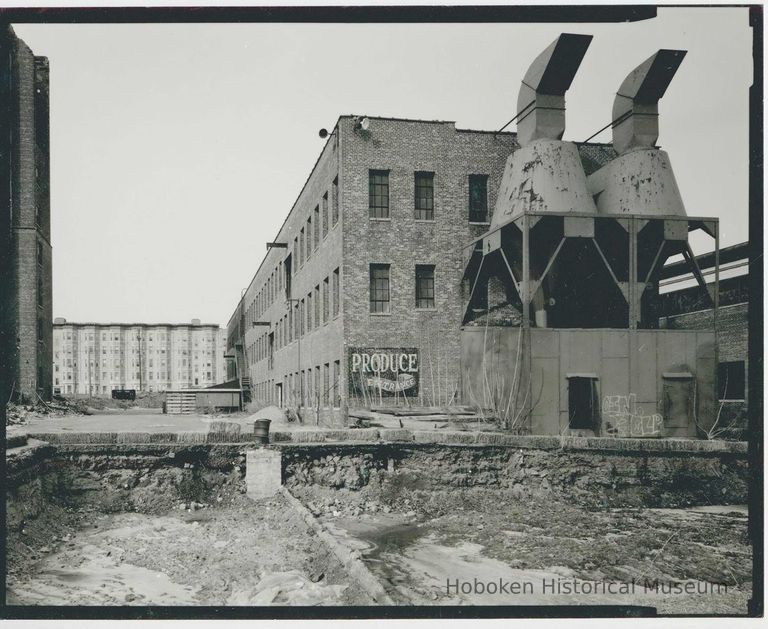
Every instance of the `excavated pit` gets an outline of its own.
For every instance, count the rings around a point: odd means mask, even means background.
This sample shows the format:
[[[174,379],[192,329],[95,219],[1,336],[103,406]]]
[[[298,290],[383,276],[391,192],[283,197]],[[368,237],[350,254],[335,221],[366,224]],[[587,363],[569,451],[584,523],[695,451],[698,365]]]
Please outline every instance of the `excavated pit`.
[[[426,442],[283,443],[275,447],[285,491],[256,501],[246,496],[246,451],[257,446],[251,443],[184,443],[180,435],[171,443],[119,443],[122,438],[64,437],[56,444],[32,443],[9,450],[7,499],[8,605],[368,605],[383,602],[410,605],[496,605],[600,604],[653,606],[662,613],[745,613],[751,590],[751,556],[745,506],[748,469],[741,445],[576,441],[569,445],[541,438],[499,439],[497,444],[434,443]],[[374,596],[344,557],[347,552],[383,589],[388,600]],[[637,581],[635,592],[582,592],[586,584],[625,584]],[[475,584],[521,583],[522,593],[490,592]],[[564,582],[569,591],[549,591],[544,583]],[[681,593],[663,591],[672,582],[690,589]],[[659,584],[660,591],[648,591],[646,584]]]
[[[236,447],[154,448],[154,453],[130,446],[93,448],[94,453],[65,453],[45,446],[18,448],[16,458],[27,458],[26,464],[9,464],[10,480],[7,492],[7,601],[8,605],[362,605],[371,603],[364,592],[360,592],[337,559],[281,495],[254,501],[245,495],[244,451]]]

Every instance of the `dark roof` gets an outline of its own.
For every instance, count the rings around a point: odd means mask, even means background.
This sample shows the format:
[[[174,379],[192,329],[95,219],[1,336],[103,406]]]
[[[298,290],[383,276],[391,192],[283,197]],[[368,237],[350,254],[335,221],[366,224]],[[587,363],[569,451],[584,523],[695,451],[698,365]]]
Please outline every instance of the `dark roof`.
[[[578,148],[585,174],[588,176],[600,169],[606,164],[616,158],[618,154],[611,144],[597,143],[575,143]]]
[[[749,258],[750,249],[749,242],[744,242],[720,249],[719,254],[719,262],[721,265]],[[677,261],[664,266],[661,275],[661,279],[667,279],[689,274],[691,272],[689,264],[685,261]],[[714,267],[715,261],[715,255],[713,251],[695,256],[696,261],[701,269],[706,269]]]

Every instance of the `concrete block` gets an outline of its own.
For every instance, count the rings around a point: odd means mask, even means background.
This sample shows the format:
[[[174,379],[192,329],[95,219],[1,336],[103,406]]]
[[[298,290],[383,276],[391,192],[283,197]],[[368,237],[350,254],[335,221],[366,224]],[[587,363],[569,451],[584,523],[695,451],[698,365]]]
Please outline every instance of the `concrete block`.
[[[383,441],[413,441],[414,439],[413,432],[406,429],[379,429],[379,438]]]
[[[280,451],[263,448],[246,450],[246,481],[247,495],[253,499],[258,499],[273,496],[279,491],[282,484],[282,455]]]
[[[500,433],[478,433],[476,437],[476,443],[483,445],[493,445],[506,446],[515,445],[515,440],[513,436]]]
[[[453,444],[474,444],[476,439],[476,434],[472,432],[435,431],[434,431],[413,431],[414,442],[420,443]]]

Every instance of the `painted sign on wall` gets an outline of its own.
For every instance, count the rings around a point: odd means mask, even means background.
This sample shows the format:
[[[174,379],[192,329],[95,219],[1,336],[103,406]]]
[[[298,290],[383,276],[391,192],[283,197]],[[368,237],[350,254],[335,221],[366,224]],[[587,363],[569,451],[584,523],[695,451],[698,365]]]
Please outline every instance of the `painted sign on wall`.
[[[348,378],[350,394],[355,396],[390,397],[404,396],[413,397],[418,396],[420,366],[418,348],[349,348]]]

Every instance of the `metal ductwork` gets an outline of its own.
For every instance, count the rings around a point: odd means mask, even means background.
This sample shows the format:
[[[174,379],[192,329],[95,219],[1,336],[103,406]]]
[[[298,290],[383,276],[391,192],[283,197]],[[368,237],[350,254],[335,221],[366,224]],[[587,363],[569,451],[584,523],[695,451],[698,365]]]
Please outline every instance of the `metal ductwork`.
[[[574,77],[592,40],[592,35],[566,34],[561,35],[534,60],[523,78],[518,97],[517,110],[520,117],[517,124],[517,138],[520,145],[524,146],[535,140],[543,138],[561,140],[565,129],[565,93],[570,87]]]
[[[666,91],[686,54],[686,51],[662,49],[638,66],[625,78],[616,95],[612,109],[613,130],[613,146],[620,155],[635,148],[654,147],[659,136],[658,113],[658,103]]]
[[[518,98],[518,141],[521,147],[511,155],[507,162],[492,220],[492,227],[498,227],[523,212],[596,212],[592,196],[588,190],[586,179],[577,147],[573,143],[561,141],[565,128],[565,93],[570,86],[592,39],[591,35],[562,34],[537,57],[527,71],[521,85]]]
[[[589,188],[595,199],[598,213],[608,215],[636,214],[664,216],[687,216],[667,153],[655,147],[659,135],[658,102],[667,89],[686,53],[680,50],[660,50],[631,72],[621,84],[613,104],[613,146],[620,155],[588,178]]]

